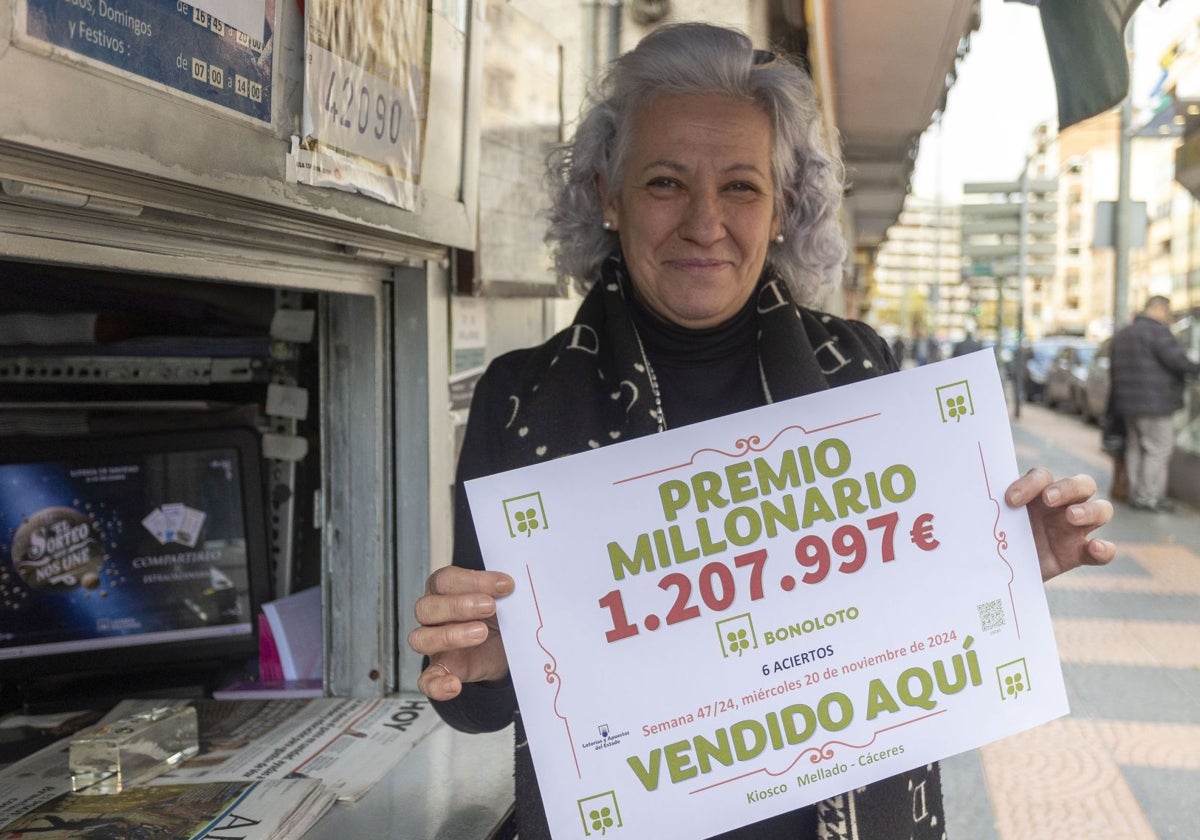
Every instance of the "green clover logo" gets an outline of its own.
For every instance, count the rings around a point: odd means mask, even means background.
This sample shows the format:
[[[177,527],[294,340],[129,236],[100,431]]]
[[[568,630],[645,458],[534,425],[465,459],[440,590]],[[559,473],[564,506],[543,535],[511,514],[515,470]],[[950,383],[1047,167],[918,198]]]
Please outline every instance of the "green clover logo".
[[[596,833],[604,836],[609,829],[624,827],[614,790],[602,793],[577,800],[580,816],[583,822],[585,836],[591,836]]]
[[[961,396],[952,397],[946,400],[946,404],[947,414],[952,418],[959,420],[967,413],[965,397]]]
[[[1025,689],[1023,674],[1018,673],[1004,676],[1005,692],[1009,697],[1014,697]]]
[[[739,658],[744,651],[750,649],[750,643],[745,629],[737,630],[726,633],[727,649],[732,653],[736,652]]]
[[[733,656],[741,657],[745,651],[758,647],[757,641],[750,613],[745,613],[729,617],[715,623],[724,658],[729,658]]]
[[[545,507],[540,492],[534,492],[528,494],[503,500],[504,509],[511,537],[515,538],[521,536],[528,538],[533,536],[535,531],[544,531],[550,529]]]
[[[1029,676],[1027,663],[1024,657],[997,667],[996,672],[1002,700],[1019,699],[1021,695],[1031,689],[1031,682]]]
[[[524,511],[519,511],[514,514],[514,518],[518,532],[524,533],[527,537],[532,535],[532,532],[540,527],[537,516],[537,511],[533,508],[529,508]]]
[[[943,423],[953,422],[960,422],[965,417],[975,413],[968,380],[959,381],[940,386],[936,390]]]
[[[593,831],[599,831],[601,835],[605,834],[608,828],[614,827],[614,822],[610,808],[606,806],[601,808],[589,811],[588,817]]]

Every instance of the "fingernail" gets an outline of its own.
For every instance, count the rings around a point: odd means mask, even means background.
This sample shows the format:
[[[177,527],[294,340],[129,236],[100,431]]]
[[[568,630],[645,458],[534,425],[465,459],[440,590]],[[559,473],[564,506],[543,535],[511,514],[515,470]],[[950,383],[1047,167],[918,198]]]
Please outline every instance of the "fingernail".
[[[1008,504],[1015,507],[1021,503],[1022,499],[1021,495],[1019,491],[1011,491],[1007,497]]]
[[[498,594],[506,594],[512,592],[515,588],[515,583],[511,578],[505,577],[498,580],[496,584],[495,589]]]
[[[495,612],[495,603],[494,599],[488,596],[479,596],[473,602],[472,606],[476,614],[489,616]]]
[[[466,634],[469,638],[478,640],[485,638],[488,632],[486,626],[480,625],[474,625],[469,628]]]
[[[1062,495],[1060,489],[1052,487],[1045,491],[1045,495],[1044,497],[1047,503],[1051,505],[1056,504],[1060,499]]]
[[[1073,522],[1079,522],[1085,514],[1084,509],[1080,506],[1072,506],[1067,510],[1068,519]]]

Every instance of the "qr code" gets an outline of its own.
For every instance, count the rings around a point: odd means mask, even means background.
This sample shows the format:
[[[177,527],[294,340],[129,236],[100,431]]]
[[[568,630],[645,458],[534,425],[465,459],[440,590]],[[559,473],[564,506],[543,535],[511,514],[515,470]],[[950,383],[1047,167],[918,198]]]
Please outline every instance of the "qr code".
[[[977,609],[979,614],[982,632],[986,632],[998,630],[1006,624],[1006,620],[1001,599],[996,599],[978,605]]]

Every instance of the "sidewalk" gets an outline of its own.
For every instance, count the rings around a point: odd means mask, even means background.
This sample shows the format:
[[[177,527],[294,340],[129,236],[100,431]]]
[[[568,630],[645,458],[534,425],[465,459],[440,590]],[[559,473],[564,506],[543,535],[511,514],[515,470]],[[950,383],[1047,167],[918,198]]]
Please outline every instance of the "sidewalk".
[[[1047,592],[1071,707],[1070,716],[943,762],[948,840],[1031,840],[1041,838],[1103,840],[1143,840],[1200,837],[1200,578],[1200,512],[1182,505],[1175,514],[1145,513],[1117,504],[1114,520],[1101,533],[1119,544],[1118,557],[1109,567],[1079,569],[1048,583]],[[1059,475],[1087,472],[1095,476],[1103,495],[1110,481],[1110,463],[1099,449],[1099,430],[1073,417],[1026,404],[1012,427],[1020,468],[1045,465]]]

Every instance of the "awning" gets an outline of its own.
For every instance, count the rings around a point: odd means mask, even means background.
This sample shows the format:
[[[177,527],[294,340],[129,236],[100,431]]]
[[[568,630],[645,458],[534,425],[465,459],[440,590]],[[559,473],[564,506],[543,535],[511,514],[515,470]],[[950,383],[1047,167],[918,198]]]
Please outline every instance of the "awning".
[[[879,246],[898,218],[907,195],[920,139],[930,124],[932,115],[942,108],[971,35],[980,25],[979,0],[786,0],[775,7],[788,12],[777,18],[771,41],[786,44],[790,33],[809,60],[831,128],[841,140],[847,186],[845,205],[854,249],[870,250]]]
[[[1117,106],[1127,95],[1130,81],[1129,64],[1124,41],[1125,27],[1142,0],[1011,0],[1038,6],[1041,18],[1057,95],[1059,131]]]

